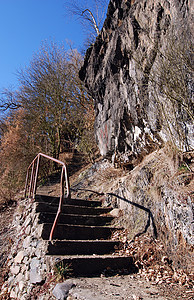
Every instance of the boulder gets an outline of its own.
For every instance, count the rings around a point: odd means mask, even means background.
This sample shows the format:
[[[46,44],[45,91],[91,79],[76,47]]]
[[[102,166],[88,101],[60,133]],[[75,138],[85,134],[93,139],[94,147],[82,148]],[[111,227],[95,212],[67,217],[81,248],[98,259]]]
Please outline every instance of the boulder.
[[[69,292],[69,291],[74,285],[74,283],[70,280],[65,281],[67,282],[62,283],[58,283],[53,290],[53,295],[57,298],[55,299],[63,300],[67,299]]]

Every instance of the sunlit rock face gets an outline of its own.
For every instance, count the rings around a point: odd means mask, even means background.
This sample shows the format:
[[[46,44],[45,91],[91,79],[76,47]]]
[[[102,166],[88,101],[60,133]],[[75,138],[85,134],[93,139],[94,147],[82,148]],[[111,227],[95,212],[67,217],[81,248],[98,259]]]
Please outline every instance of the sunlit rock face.
[[[183,36],[183,30],[190,36],[192,21],[192,1],[176,0],[167,1],[163,0],[110,0],[107,16],[102,30],[96,41],[87,51],[84,64],[80,72],[80,77],[84,82],[94,99],[96,116],[95,127],[96,140],[102,155],[111,157],[114,162],[121,162],[130,168],[137,164],[144,155],[152,151],[170,139],[183,149],[187,150],[193,147],[192,142],[193,127],[191,119],[186,115],[183,123],[180,114],[185,114],[181,110],[171,115],[174,105],[165,101],[166,97],[161,92],[158,69],[162,68],[160,61],[172,39]],[[179,129],[177,132],[177,119],[179,119]]]

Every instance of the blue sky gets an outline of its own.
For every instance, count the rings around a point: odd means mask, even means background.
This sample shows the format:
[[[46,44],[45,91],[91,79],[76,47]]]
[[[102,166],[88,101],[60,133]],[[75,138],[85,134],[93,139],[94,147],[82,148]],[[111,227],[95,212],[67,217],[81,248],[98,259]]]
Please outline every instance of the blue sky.
[[[17,88],[17,80],[16,71],[21,68],[26,67],[32,58],[33,54],[39,50],[42,41],[50,39],[60,43],[68,40],[73,42],[74,48],[81,49],[84,39],[81,26],[76,17],[68,17],[65,7],[64,0],[0,0],[0,91],[4,88],[13,87]]]

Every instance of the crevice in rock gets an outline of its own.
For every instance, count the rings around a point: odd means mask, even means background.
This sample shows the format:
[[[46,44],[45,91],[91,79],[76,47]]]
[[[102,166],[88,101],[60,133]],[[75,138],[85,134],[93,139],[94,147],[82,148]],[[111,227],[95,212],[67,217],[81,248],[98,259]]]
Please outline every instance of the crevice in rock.
[[[139,44],[139,32],[141,29],[141,28],[138,22],[134,16],[131,17],[131,22],[133,27],[134,41],[135,45],[135,49],[137,49]]]

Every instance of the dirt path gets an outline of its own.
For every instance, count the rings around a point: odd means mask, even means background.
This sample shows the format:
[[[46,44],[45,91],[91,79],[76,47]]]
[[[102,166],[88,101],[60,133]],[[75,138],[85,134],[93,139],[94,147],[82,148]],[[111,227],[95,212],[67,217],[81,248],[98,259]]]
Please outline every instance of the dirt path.
[[[83,300],[141,300],[139,299],[147,300],[151,299],[164,300],[164,299],[173,300],[194,299],[194,293],[181,289],[179,285],[175,284],[171,285],[155,285],[151,282],[147,282],[144,278],[142,278],[138,275],[129,275],[112,277],[90,278],[84,278],[74,279],[73,282],[77,285],[70,290],[68,300],[76,300],[74,299]]]

